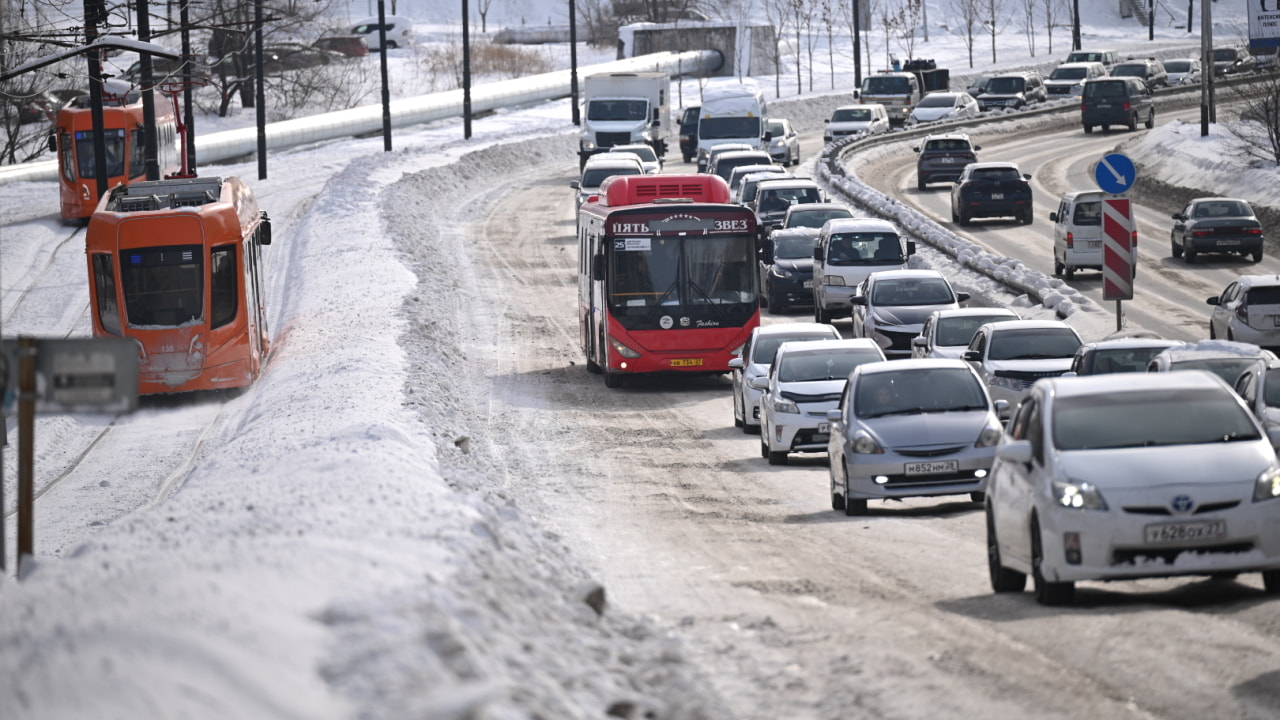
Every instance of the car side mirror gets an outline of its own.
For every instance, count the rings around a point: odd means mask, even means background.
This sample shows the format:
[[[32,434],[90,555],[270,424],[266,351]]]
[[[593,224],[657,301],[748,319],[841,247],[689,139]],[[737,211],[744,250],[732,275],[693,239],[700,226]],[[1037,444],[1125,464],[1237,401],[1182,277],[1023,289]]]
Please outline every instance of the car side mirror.
[[[1171,215],[1171,218],[1177,220],[1182,220],[1184,219],[1182,214],[1180,213],[1175,213]]]
[[[867,300],[866,296],[862,295],[856,295],[850,298],[851,305],[863,306],[867,306]]]
[[[1212,306],[1216,306],[1220,305],[1220,296],[1215,296],[1207,298],[1206,303]]]
[[[813,253],[814,260],[817,262],[823,262],[825,255],[824,249],[820,246],[815,246]]]
[[[976,350],[966,350],[963,355],[963,359],[966,361],[975,362],[982,362],[982,357],[981,352]]]
[[[769,378],[766,376],[758,376],[750,379],[748,383],[751,388],[759,390],[767,390],[769,386]]]
[[[977,145],[975,145],[971,148],[976,152],[977,151],[982,150],[982,147]]]
[[[997,446],[996,453],[996,457],[1007,462],[1018,463],[1025,465],[1030,463],[1032,456],[1032,452],[1031,443],[1026,440],[1015,440],[1006,442]]]
[[[970,293],[966,292],[957,292],[957,302],[967,302],[971,297]]]
[[[1011,409],[1010,402],[1006,399],[998,399],[994,401],[994,406],[998,416],[1002,418],[1008,417]]]
[[[580,183],[578,180],[574,180],[569,183],[569,187],[573,189],[580,189]]]
[[[824,119],[824,124],[828,124],[832,121],[829,119]]]
[[[1050,212],[1048,217],[1050,221],[1055,223],[1058,222],[1058,216],[1056,212]]]
[[[914,147],[912,148],[913,152],[919,153],[921,151],[919,147]]]
[[[1029,181],[1032,179],[1032,178],[1031,174],[1027,173],[1023,173],[1022,176],[1024,180]]]
[[[827,411],[826,417],[828,421],[833,422],[838,422],[842,421],[843,417],[843,412],[838,409],[832,409]]]
[[[923,336],[917,336],[911,339],[911,344],[913,348],[919,348],[923,349],[928,347],[928,340]]]
[[[908,240],[906,244],[906,255],[909,257],[916,254],[916,243],[912,240]]]
[[[728,366],[730,369],[741,370],[745,367],[745,361],[741,356],[737,356],[730,359],[728,363]]]

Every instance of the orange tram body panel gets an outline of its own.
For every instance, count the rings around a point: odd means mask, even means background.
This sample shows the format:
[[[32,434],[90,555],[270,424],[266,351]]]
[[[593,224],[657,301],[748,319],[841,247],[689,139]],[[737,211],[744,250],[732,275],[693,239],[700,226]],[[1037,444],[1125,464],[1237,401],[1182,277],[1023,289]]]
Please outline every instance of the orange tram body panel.
[[[86,107],[67,107],[58,112],[49,148],[57,154],[59,180],[61,217],[64,222],[82,222],[90,217],[99,203],[95,165],[92,110]],[[108,188],[145,178],[145,145],[143,141],[143,104],[139,101],[129,104],[104,106],[104,134],[107,163]],[[162,178],[182,172],[181,150],[176,117],[171,103],[156,102],[156,115],[158,162]]]
[[[585,201],[578,216],[578,273],[580,340],[589,372],[602,373],[607,387],[618,387],[627,376],[655,373],[724,373],[760,322],[759,293],[756,269],[756,218],[751,210],[729,202],[728,184],[717,175],[673,175],[617,176],[606,179],[599,194]]]
[[[260,248],[271,243],[270,220],[259,208],[251,189],[237,177],[211,177],[138,182],[113,188],[92,216],[85,234],[94,336],[134,338],[139,348],[139,393],[146,394],[237,388],[252,384],[264,365],[269,345],[263,298],[264,271]]]

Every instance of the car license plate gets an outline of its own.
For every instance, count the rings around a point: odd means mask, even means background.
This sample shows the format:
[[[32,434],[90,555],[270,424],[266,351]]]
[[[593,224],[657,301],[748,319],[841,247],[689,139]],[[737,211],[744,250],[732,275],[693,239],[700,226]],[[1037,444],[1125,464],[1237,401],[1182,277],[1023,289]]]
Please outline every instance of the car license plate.
[[[805,289],[812,289],[813,285],[813,280],[806,280],[802,282]]]
[[[1280,315],[1275,315],[1277,316],[1272,316],[1273,321],[1273,325],[1277,327],[1280,327]]]
[[[670,367],[694,367],[703,365],[703,358],[692,358],[690,359],[674,359],[670,360]]]
[[[939,158],[939,162],[943,164],[953,164],[956,162],[955,158],[949,157],[943,157]]]
[[[1220,246],[1237,246],[1241,245],[1241,240],[1221,240],[1216,243]]]
[[[1144,527],[1144,541],[1149,544],[1162,544],[1196,542],[1206,540],[1218,540],[1226,537],[1226,520],[1208,520],[1191,522],[1152,524]]]
[[[991,200],[1004,200],[1004,193],[994,193],[994,191],[991,195]]]
[[[825,434],[829,433],[830,427],[829,423],[821,423],[817,426],[816,431],[819,434]]]
[[[1111,104],[1107,103],[1098,103],[1096,107],[1100,109],[1107,109],[1111,108]]]
[[[1102,246],[1102,240],[1089,240],[1087,246],[1090,249],[1100,249]]]
[[[959,464],[958,460],[948,460],[946,461],[930,461],[911,463],[906,463],[904,471],[906,475],[923,475],[955,472],[959,470]]]

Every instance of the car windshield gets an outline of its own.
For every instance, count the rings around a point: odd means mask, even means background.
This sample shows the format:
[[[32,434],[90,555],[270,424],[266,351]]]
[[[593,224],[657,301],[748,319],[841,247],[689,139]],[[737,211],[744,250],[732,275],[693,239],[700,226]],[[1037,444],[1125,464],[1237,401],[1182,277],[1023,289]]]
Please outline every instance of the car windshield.
[[[787,208],[794,204],[815,203],[821,201],[820,192],[817,188],[790,188],[768,189],[760,193],[758,209],[760,213],[785,212]]]
[[[1172,60],[1164,62],[1167,73],[1183,73],[1190,72],[1192,68],[1192,62],[1189,60]]]
[[[979,326],[991,322],[997,322],[1018,319],[1008,315],[970,315],[938,318],[934,345],[947,347],[968,346]]]
[[[876,282],[872,285],[871,298],[872,304],[883,307],[892,306],[914,306],[948,304],[955,303],[955,297],[948,283],[943,278],[903,278],[905,279],[884,280]]]
[[[1135,348],[1113,348],[1101,349],[1093,351],[1093,357],[1091,374],[1097,374],[1127,372],[1145,372],[1151,359],[1157,354],[1165,349],[1160,346]]]
[[[1243,372],[1252,364],[1257,361],[1258,357],[1232,357],[1228,358],[1211,358],[1189,359],[1172,362],[1169,370],[1206,370],[1217,375],[1225,381],[1228,385],[1233,386]]]
[[[992,181],[1003,181],[1018,180],[1022,179],[1018,169],[1010,167],[998,167],[994,168],[979,168],[975,169],[971,172],[969,177],[971,180]]]
[[[898,76],[875,76],[864,79],[862,93],[874,95],[881,94],[908,94],[912,92],[910,81],[906,77]]]
[[[1077,80],[1087,78],[1088,72],[1086,68],[1081,67],[1065,68],[1061,67],[1054,70],[1048,79],[1055,80]]]
[[[1067,62],[1101,62],[1103,58],[1101,53],[1091,52],[1074,52],[1069,54]]]
[[[785,127],[782,122],[772,121],[767,124],[767,132],[771,134],[772,137],[776,138],[784,136],[786,133]]]
[[[988,354],[989,360],[1022,360],[1072,358],[1081,344],[1079,337],[1069,328],[1028,328],[1009,330],[992,334]]]
[[[812,258],[815,245],[818,238],[817,234],[808,235],[804,234],[793,235],[788,234],[780,236],[775,235],[774,257],[782,259],[795,259]]]
[[[604,180],[611,176],[618,175],[637,175],[642,173],[638,167],[626,166],[622,167],[594,168],[585,168],[579,185],[584,188],[596,188],[600,186]]]
[[[870,109],[862,108],[849,108],[845,109],[837,109],[833,114],[830,122],[853,122],[868,121],[872,119],[872,114]]]
[[[1111,75],[1118,77],[1133,77],[1144,78],[1147,73],[1147,66],[1144,64],[1119,64],[1112,70]]]
[[[855,367],[866,362],[876,362],[882,360],[882,356],[874,350],[863,348],[852,348],[836,351],[787,353],[784,357],[777,376],[778,382],[810,382],[846,379]]]
[[[699,137],[703,139],[720,139],[735,138],[740,139],[761,137],[761,121],[760,117],[736,116],[727,116],[725,117],[716,117],[702,118],[699,123]]]
[[[836,339],[835,335],[830,332],[799,332],[792,334],[766,335],[758,338],[752,351],[751,362],[755,364],[771,365],[774,361],[777,351],[783,343]]]
[[[1189,389],[1118,392],[1084,396],[1058,398],[1053,407],[1052,416],[1054,446],[1063,451],[1163,446],[1259,440],[1261,436],[1252,418],[1229,391],[1196,388]]]
[[[989,408],[986,395],[979,380],[967,368],[932,368],[924,369],[871,373],[861,375],[854,393],[854,415],[866,419],[890,415],[910,415],[943,412],[985,411]]]
[[[932,108],[947,108],[956,106],[956,95],[948,93],[946,94],[933,94],[926,96],[918,103],[917,107]]]
[[[1228,62],[1237,60],[1237,50],[1230,48],[1213,49],[1213,61],[1224,61]]]
[[[993,95],[1022,93],[1025,89],[1025,79],[1020,77],[997,77],[992,79],[986,88],[986,92]]]
[[[821,228],[828,220],[852,217],[851,211],[841,209],[803,210],[796,208],[789,214],[785,227],[789,228],[798,227]]]
[[[1197,203],[1193,212],[1193,217],[1200,218],[1229,217],[1245,217],[1254,215],[1249,207],[1242,202],[1231,200],[1220,200]]]
[[[888,232],[846,232],[832,234],[827,243],[825,263],[834,266],[883,265],[900,265],[905,262],[903,255],[901,240],[897,234]]]

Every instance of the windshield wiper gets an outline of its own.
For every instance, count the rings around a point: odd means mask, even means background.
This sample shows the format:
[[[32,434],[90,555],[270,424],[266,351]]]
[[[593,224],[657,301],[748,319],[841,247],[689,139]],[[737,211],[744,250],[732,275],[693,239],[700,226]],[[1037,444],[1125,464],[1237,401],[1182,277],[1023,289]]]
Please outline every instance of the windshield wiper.
[[[678,279],[673,282],[663,294],[659,296],[652,311],[648,313],[646,320],[651,321],[657,315],[663,311],[663,302],[678,288]]]
[[[712,314],[719,320],[723,322],[725,318],[722,312],[707,292],[696,283],[691,280],[688,283],[691,289],[696,290],[699,295],[705,300],[707,305],[711,310]]]

